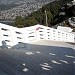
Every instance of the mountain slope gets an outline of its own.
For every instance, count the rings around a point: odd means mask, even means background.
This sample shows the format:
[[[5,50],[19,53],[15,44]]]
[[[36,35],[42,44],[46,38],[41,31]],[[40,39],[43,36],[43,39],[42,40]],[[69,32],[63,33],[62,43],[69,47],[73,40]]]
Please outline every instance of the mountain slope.
[[[64,1],[60,0],[58,1],[54,1],[44,6],[37,11],[36,11],[32,13],[26,17],[22,18],[23,17],[16,17],[15,21],[14,26],[20,27],[24,27],[28,26],[26,27],[34,25],[40,23],[38,24],[49,26],[52,26],[60,22],[60,21],[61,20],[63,19],[60,19],[59,19],[58,13],[59,15],[59,11],[63,5],[65,5],[72,0],[65,0],[67,1],[63,0]],[[47,14],[47,23],[46,22],[46,16]],[[57,15],[58,17],[56,19],[55,18]],[[59,21],[59,22],[55,22],[58,21],[58,18],[59,20]],[[45,12],[46,10],[46,13]],[[47,24],[48,23],[48,25]]]
[[[10,20],[14,20],[16,17],[17,16],[22,16],[23,17],[29,14],[34,11],[36,11],[43,6],[48,3],[52,1],[53,0],[0,0],[0,4],[2,7],[2,5],[6,5],[5,8],[7,9],[5,9],[1,11],[0,12],[0,19]],[[11,5],[11,10],[10,8]],[[7,8],[6,7],[7,5]],[[14,8],[14,6],[15,6],[15,7]],[[5,7],[3,7],[3,8],[4,8]],[[2,8],[1,7],[1,9],[2,9]],[[10,10],[7,10],[8,9]]]

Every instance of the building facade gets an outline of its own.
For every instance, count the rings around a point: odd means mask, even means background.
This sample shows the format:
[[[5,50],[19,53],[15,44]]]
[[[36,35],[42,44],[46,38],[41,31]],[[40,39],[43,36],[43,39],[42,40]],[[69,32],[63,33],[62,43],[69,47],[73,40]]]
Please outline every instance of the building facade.
[[[12,48],[11,47],[21,43],[29,43],[34,41],[43,40],[60,41],[69,42],[74,42],[74,34],[66,32],[52,28],[44,26],[38,24],[34,26],[22,28],[18,28],[4,24],[0,23],[0,46],[4,45],[5,44],[6,44],[8,48]]]

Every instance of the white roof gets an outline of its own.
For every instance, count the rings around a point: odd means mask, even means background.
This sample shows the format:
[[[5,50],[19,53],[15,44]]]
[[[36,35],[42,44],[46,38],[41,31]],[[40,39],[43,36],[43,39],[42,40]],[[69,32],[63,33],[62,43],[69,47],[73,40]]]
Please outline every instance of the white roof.
[[[69,27],[59,26],[58,25],[57,30],[60,30],[66,32],[72,32],[72,30],[74,30]]]

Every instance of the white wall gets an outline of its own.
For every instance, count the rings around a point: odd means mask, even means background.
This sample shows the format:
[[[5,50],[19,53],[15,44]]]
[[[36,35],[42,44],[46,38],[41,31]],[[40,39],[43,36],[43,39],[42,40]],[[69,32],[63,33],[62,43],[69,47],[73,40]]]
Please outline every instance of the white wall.
[[[71,32],[73,35],[74,33],[74,43],[75,41],[75,32]]]
[[[55,29],[43,26],[39,26],[38,25],[39,29],[40,30],[36,31],[37,35],[37,38],[38,40],[43,39],[48,40],[59,41],[70,42],[74,42],[74,34],[69,33]]]
[[[0,23],[0,46],[2,46],[2,41],[5,41],[6,45],[7,43],[8,48],[12,48],[11,47],[16,45],[20,43],[29,43],[34,41],[43,40],[48,40],[59,41],[70,42],[74,42],[74,34],[69,33],[65,32],[59,30],[44,26],[40,25],[39,24],[34,26],[22,28],[18,28],[11,26],[10,26],[3,24]]]
[[[5,42],[8,46],[9,48],[16,45],[20,43],[28,43],[29,42],[27,38],[28,38],[26,34],[27,34],[25,30],[25,32],[22,32],[24,31],[19,28],[14,27],[3,24],[0,23],[0,47],[2,45],[2,41],[6,41]],[[3,30],[2,31],[2,29],[3,29]],[[25,35],[24,36],[24,34],[25,34]]]

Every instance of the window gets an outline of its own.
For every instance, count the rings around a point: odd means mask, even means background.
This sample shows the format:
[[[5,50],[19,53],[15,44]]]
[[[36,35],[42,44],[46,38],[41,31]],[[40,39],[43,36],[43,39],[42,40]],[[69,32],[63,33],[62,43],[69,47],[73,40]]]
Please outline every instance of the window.
[[[43,36],[43,34],[40,34],[40,36]]]
[[[35,37],[33,36],[29,36],[29,38],[31,37]]]
[[[67,33],[66,35],[68,35]]]
[[[19,39],[23,39],[21,37],[17,37]]]
[[[23,33],[19,32],[16,31],[17,34],[21,34]]]
[[[9,35],[3,34],[3,36],[7,36]]]
[[[51,32],[46,32],[49,33]]]
[[[52,31],[55,32],[55,30]]]
[[[23,44],[23,42],[18,42],[19,44]]]
[[[59,31],[58,33],[60,33]]]
[[[49,34],[48,36],[50,36]]]
[[[58,38],[60,38],[59,36]]]
[[[17,42],[20,43],[24,43],[22,42]]]
[[[38,32],[42,32],[44,31],[40,31]]]
[[[10,42],[10,40],[5,40],[5,42]]]
[[[7,31],[9,29],[1,28],[2,30]]]
[[[46,29],[49,30],[51,29]]]
[[[32,32],[28,34],[33,34],[35,32]]]
[[[45,39],[41,37],[40,37],[40,39]]]
[[[43,28],[39,27],[41,28],[39,29],[45,29]]]
[[[53,34],[55,34],[54,32]]]
[[[53,37],[55,37],[54,35]]]

